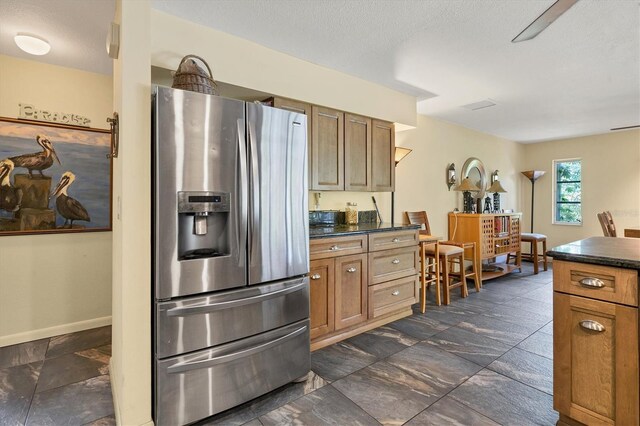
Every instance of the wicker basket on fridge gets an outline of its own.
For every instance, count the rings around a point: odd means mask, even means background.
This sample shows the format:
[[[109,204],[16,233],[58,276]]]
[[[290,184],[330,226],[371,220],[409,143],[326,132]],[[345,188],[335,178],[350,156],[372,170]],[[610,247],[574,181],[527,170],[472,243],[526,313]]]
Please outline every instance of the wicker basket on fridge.
[[[186,55],[181,61],[173,77],[173,81],[172,88],[185,90],[208,94],[217,95],[217,86],[215,82],[210,68],[206,61],[200,57],[195,55]],[[206,67],[208,73],[197,64],[194,59],[201,61]]]

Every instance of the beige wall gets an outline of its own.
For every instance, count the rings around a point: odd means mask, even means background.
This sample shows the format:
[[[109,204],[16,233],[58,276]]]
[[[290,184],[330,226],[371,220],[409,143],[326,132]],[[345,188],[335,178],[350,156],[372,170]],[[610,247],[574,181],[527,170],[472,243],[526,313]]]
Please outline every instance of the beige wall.
[[[119,156],[114,162],[114,201],[115,205],[113,235],[113,324],[112,355],[110,372],[117,423],[128,426],[151,424],[151,299],[150,224],[151,198],[150,89],[150,0],[117,0],[115,21],[121,24],[120,38],[122,42],[118,59],[114,63],[114,108],[121,116],[120,132],[121,144]]]
[[[0,346],[12,344],[108,324],[111,320],[111,232],[0,237]],[[112,78],[108,76],[0,55],[0,116],[17,118],[19,103],[29,103],[43,109],[79,114],[90,118],[92,127],[105,128],[106,118],[112,112]]]
[[[351,112],[412,126],[416,123],[416,98],[379,85],[275,51],[255,43],[156,11],[152,11],[152,65],[174,70],[184,55],[195,52],[209,63],[216,79],[235,85]]]
[[[599,135],[524,145],[523,170],[542,170],[548,172],[535,183],[535,199],[534,230],[547,235],[549,247],[593,236],[601,236],[602,232],[596,214],[605,210],[611,210],[620,237],[625,227],[640,227],[640,130],[630,130]],[[582,158],[583,193],[583,204],[582,208],[583,222],[581,226],[552,224],[552,188],[553,184],[552,161],[556,159],[567,159],[570,158]],[[529,230],[530,212],[531,183],[522,176],[523,188],[523,208],[526,213],[525,230]]]
[[[418,128],[396,133],[396,144],[414,150],[396,167],[396,215],[402,215],[406,211],[427,210],[432,232],[436,235],[447,237],[447,214],[456,207],[462,211],[462,194],[453,190],[449,191],[446,185],[446,169],[449,163],[455,163],[458,179],[460,179],[462,166],[468,157],[476,157],[482,161],[488,176],[495,170],[499,170],[500,180],[507,193],[501,195],[501,208],[520,211],[520,194],[522,183],[519,177],[523,152],[522,144],[509,141],[425,116],[418,115]]]

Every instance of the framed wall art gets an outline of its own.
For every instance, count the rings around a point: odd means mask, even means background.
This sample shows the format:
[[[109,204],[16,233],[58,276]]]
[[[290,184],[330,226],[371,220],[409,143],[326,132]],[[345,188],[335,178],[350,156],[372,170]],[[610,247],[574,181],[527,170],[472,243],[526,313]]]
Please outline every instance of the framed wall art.
[[[110,231],[112,224],[112,161],[106,156],[110,151],[110,131],[106,130],[0,117],[0,236],[53,233]]]

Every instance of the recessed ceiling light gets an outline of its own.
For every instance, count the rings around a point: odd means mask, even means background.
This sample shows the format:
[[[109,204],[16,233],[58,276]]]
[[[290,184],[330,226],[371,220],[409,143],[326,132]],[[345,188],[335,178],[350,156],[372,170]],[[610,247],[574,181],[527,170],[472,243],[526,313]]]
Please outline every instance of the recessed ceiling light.
[[[481,101],[465,105],[461,107],[473,111],[485,108],[495,106],[496,104],[495,102],[490,99],[489,99]]]
[[[45,40],[37,36],[21,33],[20,33],[14,37],[15,42],[20,49],[27,53],[38,56],[47,54],[51,48],[50,44]]]

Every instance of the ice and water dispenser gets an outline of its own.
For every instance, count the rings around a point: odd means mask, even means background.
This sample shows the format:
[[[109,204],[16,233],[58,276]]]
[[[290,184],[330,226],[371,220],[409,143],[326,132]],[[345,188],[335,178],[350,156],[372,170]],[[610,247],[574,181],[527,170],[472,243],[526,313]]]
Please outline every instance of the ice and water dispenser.
[[[230,255],[230,245],[229,240],[230,236],[229,213],[230,208],[229,193],[197,191],[178,192],[178,260],[189,260]]]

